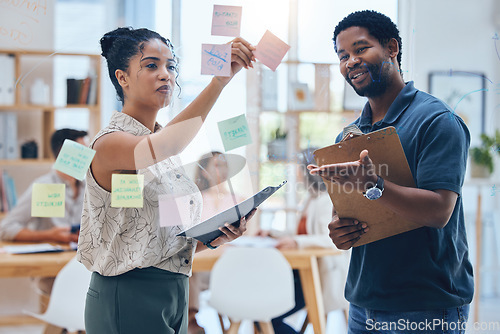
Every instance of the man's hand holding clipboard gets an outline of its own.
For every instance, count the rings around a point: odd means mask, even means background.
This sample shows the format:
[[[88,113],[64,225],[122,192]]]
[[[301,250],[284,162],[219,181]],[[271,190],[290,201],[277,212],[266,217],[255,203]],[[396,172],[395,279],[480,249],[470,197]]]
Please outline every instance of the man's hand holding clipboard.
[[[345,132],[341,142],[315,151],[314,155],[317,165],[307,166],[311,173],[321,175],[325,181],[328,192],[336,210],[330,226],[330,236],[339,249],[347,249],[375,241],[420,227],[421,226],[404,219],[393,211],[374,200],[382,196],[384,180],[390,181],[401,186],[414,187],[414,181],[398,136],[393,126],[366,134],[362,134],[354,129]]]
[[[377,180],[373,163],[369,157],[367,150],[363,150],[360,154],[360,159],[357,161],[343,163],[324,165],[320,167],[313,165],[309,165],[308,168],[311,174],[317,174],[330,181],[343,186],[347,183],[355,184],[365,189],[357,189],[364,191],[368,185],[374,185]],[[367,223],[358,221],[357,219],[347,218],[339,218],[336,210],[334,206],[332,220],[329,225],[330,237],[338,249],[348,250],[359,241],[362,235],[368,232],[369,228]]]
[[[349,162],[323,165],[319,167],[314,165],[310,165],[307,167],[310,173],[319,175],[328,180],[337,183],[342,186],[347,183],[354,184],[359,187],[356,189],[363,191],[369,186],[373,186],[377,181],[377,177],[373,163],[369,156],[368,150],[363,150],[360,154],[359,160]]]

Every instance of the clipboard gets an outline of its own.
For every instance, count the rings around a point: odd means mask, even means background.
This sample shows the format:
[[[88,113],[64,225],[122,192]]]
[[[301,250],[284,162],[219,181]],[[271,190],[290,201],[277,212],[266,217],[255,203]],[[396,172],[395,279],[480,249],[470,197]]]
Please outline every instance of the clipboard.
[[[361,135],[315,151],[313,155],[318,166],[329,164],[349,162],[359,160],[359,155],[362,150],[367,149],[376,169],[376,174],[385,179],[402,186],[415,187],[414,180],[395,127],[388,127],[377,131]],[[364,197],[362,193],[357,191],[354,185],[352,187],[342,186],[336,183],[324,179],[329,195],[340,218],[353,218],[366,223],[370,228],[352,247],[356,247],[418,228],[422,226],[404,219],[389,209],[384,207],[376,201],[372,201]]]
[[[234,226],[238,227],[241,217],[247,217],[252,210],[256,208],[284,185],[288,181],[283,181],[281,184],[275,187],[269,186],[242,202],[188,229],[176,235],[177,236],[191,237],[196,239],[205,244],[214,240],[224,234],[218,229],[229,222]]]

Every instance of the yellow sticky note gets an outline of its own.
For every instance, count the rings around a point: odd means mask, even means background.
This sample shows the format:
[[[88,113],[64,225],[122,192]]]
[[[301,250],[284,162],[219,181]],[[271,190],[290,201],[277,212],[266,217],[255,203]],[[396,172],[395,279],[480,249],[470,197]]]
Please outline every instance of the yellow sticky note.
[[[32,197],[31,216],[36,217],[65,217],[65,184],[33,184],[32,189]]]
[[[112,182],[111,207],[122,207],[143,208],[143,195],[144,179],[144,175],[128,174],[112,174]]]

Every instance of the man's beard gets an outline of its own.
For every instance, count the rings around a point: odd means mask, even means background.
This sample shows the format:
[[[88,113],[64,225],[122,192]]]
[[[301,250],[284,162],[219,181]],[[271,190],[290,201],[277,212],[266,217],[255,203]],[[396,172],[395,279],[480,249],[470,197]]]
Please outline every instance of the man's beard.
[[[389,67],[387,67],[392,65],[387,62],[383,62],[380,65],[376,64],[364,64],[359,67],[366,67],[369,73],[370,77],[370,82],[366,85],[362,87],[357,87],[353,85],[351,80],[348,75],[346,80],[353,88],[358,95],[363,96],[370,98],[377,97],[385,93],[387,88],[389,84]]]

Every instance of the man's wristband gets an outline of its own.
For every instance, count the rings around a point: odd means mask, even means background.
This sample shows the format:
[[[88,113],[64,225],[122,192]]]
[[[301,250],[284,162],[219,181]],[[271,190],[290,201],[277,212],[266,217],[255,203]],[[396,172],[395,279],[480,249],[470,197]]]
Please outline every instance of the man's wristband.
[[[215,246],[211,245],[211,242],[207,242],[206,244],[205,242],[205,246],[208,248],[213,250],[219,247],[220,246]]]

